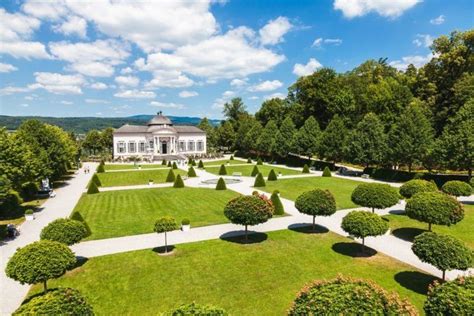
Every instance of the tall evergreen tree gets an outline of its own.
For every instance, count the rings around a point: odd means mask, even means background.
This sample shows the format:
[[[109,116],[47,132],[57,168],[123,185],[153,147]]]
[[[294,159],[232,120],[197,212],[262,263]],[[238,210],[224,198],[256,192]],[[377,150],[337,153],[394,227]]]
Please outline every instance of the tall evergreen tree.
[[[327,127],[322,134],[319,146],[319,157],[324,158],[335,163],[343,160],[346,146],[347,134],[348,132],[343,120],[338,116],[340,115],[335,115],[329,123]]]
[[[318,123],[313,116],[310,116],[305,122],[304,124],[295,135],[294,143],[296,149],[299,154],[310,157],[317,153],[317,151],[319,144],[319,140],[321,132]]]
[[[234,146],[236,133],[235,132],[233,125],[229,121],[225,121],[218,127],[217,131],[217,135],[218,145],[222,147],[224,147],[230,149]]]
[[[262,132],[263,128],[259,122],[257,120],[253,126],[246,134],[244,137],[244,140],[242,146],[248,150],[251,151],[257,151],[257,143],[258,139]]]
[[[294,138],[297,131],[294,123],[291,117],[286,117],[283,121],[275,137],[275,151],[278,155],[282,157],[286,157],[289,153],[294,151]]]
[[[278,128],[275,122],[276,121],[270,120],[266,125],[259,137],[257,141],[257,147],[258,151],[264,153],[268,155],[270,155],[274,152],[275,146],[275,137],[278,131]]]

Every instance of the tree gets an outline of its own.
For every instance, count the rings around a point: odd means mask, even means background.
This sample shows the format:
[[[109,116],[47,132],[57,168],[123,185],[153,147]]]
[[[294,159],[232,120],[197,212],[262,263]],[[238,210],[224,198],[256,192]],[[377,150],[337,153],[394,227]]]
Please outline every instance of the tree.
[[[281,157],[287,157],[289,153],[294,151],[294,143],[295,135],[297,131],[292,119],[288,115],[282,122],[278,131],[275,136],[275,152]]]
[[[238,122],[238,128],[236,129],[235,142],[235,149],[240,150],[245,152],[249,152],[251,150],[256,148],[255,143],[259,136],[261,134],[259,133],[251,136],[256,140],[251,141],[251,140],[246,138],[246,137],[251,129],[258,125],[261,129],[260,123],[252,116],[248,114],[244,115],[241,115]]]
[[[173,162],[172,167],[172,169],[176,170],[177,169],[178,169],[176,162]],[[192,163],[191,164],[192,166]]]
[[[287,108],[285,104],[285,100],[278,98],[273,98],[271,99],[265,100],[262,104],[260,108],[255,114],[256,119],[261,122],[262,125],[266,125],[272,119],[279,127],[286,116]]]
[[[332,175],[330,169],[326,166],[323,171],[322,176],[325,177],[331,177]]]
[[[40,236],[41,240],[48,240],[55,241],[63,243],[67,245],[72,245],[78,242],[82,239],[87,236],[88,233],[85,224],[79,221],[71,219],[60,218],[55,220],[42,229]]]
[[[273,214],[272,206],[266,201],[257,196],[240,196],[228,202],[224,209],[224,215],[234,224],[245,225],[245,240],[248,241],[248,226],[251,226],[263,223],[269,220]]]
[[[372,164],[380,164],[383,160],[387,151],[387,137],[384,131],[384,127],[378,116],[372,113],[368,113],[364,117],[357,125],[357,126],[349,138],[348,144],[348,157],[354,162],[362,164],[368,167]]]
[[[352,202],[358,205],[365,207],[371,208],[374,214],[375,208],[380,209],[384,209],[392,206],[398,203],[399,199],[399,195],[396,189],[388,184],[372,183],[365,183],[357,186],[352,193],[351,198]]]
[[[344,159],[344,155],[346,151],[346,146],[348,131],[342,119],[339,115],[335,115],[330,122],[322,134],[321,137],[318,150],[319,154],[319,157],[324,158],[335,163],[342,161]]]
[[[257,148],[258,152],[263,153],[267,155],[272,155],[275,151],[276,141],[275,137],[278,132],[278,128],[274,120],[269,120],[259,137],[257,141]]]
[[[257,165],[254,165],[253,169],[251,173],[252,178],[253,177],[257,176],[260,172]]]
[[[82,148],[88,152],[94,155],[101,152],[104,149],[103,145],[103,141],[100,132],[97,130],[90,130],[86,135],[85,139],[82,143]]]
[[[306,286],[302,289],[293,303],[288,312],[289,316],[306,315],[330,315],[357,314],[364,315],[368,314],[379,315],[418,315],[417,309],[406,300],[402,300],[396,293],[389,293],[378,285],[369,280],[346,278],[348,277],[339,276],[332,280],[317,280]]]
[[[314,190],[305,192],[296,198],[295,205],[299,212],[309,215],[313,217],[312,228],[314,232],[316,228],[315,223],[315,216],[330,216],[336,212],[336,204],[334,196],[327,190],[316,189]]]
[[[197,175],[193,167],[194,166],[190,166],[188,169],[188,177],[196,177]]]
[[[104,173],[105,171],[104,163],[102,161],[98,166],[96,171],[98,172],[96,173]]]
[[[6,201],[9,194],[12,189],[11,183],[9,179],[5,176],[4,175],[0,175],[0,205],[1,205]]]
[[[95,172],[91,179],[91,183],[93,183],[98,187],[102,186],[101,182],[99,178]]]
[[[379,236],[384,234],[388,231],[389,227],[388,223],[383,218],[376,214],[370,213],[363,211],[352,211],[343,218],[341,226],[342,229],[349,234],[362,239],[362,250],[364,250],[365,241],[365,237],[372,236]]]
[[[227,171],[225,165],[223,164],[221,164],[219,171],[219,175],[227,175]]]
[[[269,173],[267,178],[269,182],[270,181],[275,181],[277,180],[277,176],[274,170],[275,169],[271,169]]]
[[[464,277],[459,277],[452,281],[441,283],[435,281],[434,284],[430,285],[428,289],[428,297],[424,304],[424,310],[427,315],[470,315],[474,309],[474,276],[466,276]]]
[[[442,191],[448,194],[456,197],[463,196],[469,196],[471,195],[473,190],[471,186],[467,183],[462,181],[447,181],[442,187]]]
[[[254,122],[252,126],[247,132],[244,137],[241,146],[243,150],[250,151],[258,152],[257,147],[257,143],[258,139],[262,132],[263,128],[259,122]]]
[[[223,309],[217,307],[206,305],[200,305],[193,303],[190,304],[182,305],[177,308],[170,313],[171,316],[195,315],[198,316],[224,316],[228,313]]]
[[[176,177],[176,178],[173,185],[174,188],[184,188],[185,186],[185,185],[182,178],[180,174],[179,173]]]
[[[307,164],[304,164],[302,171],[302,173],[307,174],[311,173],[310,172],[310,170]]]
[[[266,185],[265,181],[263,177],[262,173],[258,173],[255,179],[254,183],[254,187],[265,187]]]
[[[197,126],[197,127],[205,132],[206,132],[206,139],[207,139],[206,143],[208,148],[210,148],[214,149],[218,146],[216,134],[214,128],[206,117],[204,117]]]
[[[164,233],[165,247],[165,253],[169,252],[168,251],[167,238],[167,233],[175,230],[179,227],[178,226],[174,218],[169,216],[165,216],[160,218],[155,222],[154,231],[157,233]]]
[[[95,182],[91,181],[89,185],[87,190],[87,194],[95,194],[99,193],[99,190]]]
[[[399,192],[404,198],[408,199],[410,198],[417,193],[422,192],[434,192],[438,191],[437,185],[429,181],[419,179],[415,179],[406,182],[400,187]]]
[[[227,189],[225,181],[222,177],[220,177],[217,182],[216,186],[216,190],[225,190]]]
[[[86,299],[78,290],[70,288],[57,288],[51,290],[44,294],[39,295],[35,295],[27,299],[12,315],[70,315],[93,316],[94,314],[92,306],[86,301]]]
[[[204,164],[202,160],[199,160],[198,164],[198,168],[202,169],[206,168],[204,166]]]
[[[102,147],[103,150],[109,153],[112,153],[113,151],[113,134],[114,130],[112,127],[108,127],[101,131],[100,135],[100,139]]]
[[[313,116],[310,116],[305,122],[304,124],[295,135],[294,144],[298,154],[306,156],[310,158],[317,153],[318,147],[319,146],[320,130],[319,126],[317,122]]]
[[[174,182],[176,178],[174,173],[173,170],[174,169],[170,169],[167,175],[166,182]]]
[[[448,270],[458,269],[459,270],[466,270],[473,266],[473,252],[461,241],[451,236],[447,235],[438,234],[431,232],[425,232],[415,237],[414,241],[412,245],[412,250],[418,258],[422,261],[430,264],[442,271],[442,279],[445,280],[445,272]]]
[[[405,209],[406,215],[410,218],[423,222],[428,223],[428,230],[431,231],[431,226],[432,224],[449,226],[458,222],[464,218],[464,211],[461,203],[458,202],[455,198],[440,192],[421,192],[414,195],[407,201]]]
[[[7,263],[6,272],[7,276],[23,284],[30,284],[43,283],[45,294],[47,290],[47,281],[53,278],[57,278],[61,276],[68,270],[72,268],[76,262],[76,258],[73,252],[64,244],[55,241],[41,240],[30,244],[17,250]]]
[[[274,209],[274,214],[277,215],[283,215],[284,213],[284,207],[279,196],[279,192],[278,194],[275,190],[271,195],[270,199],[271,199]]]
[[[225,123],[220,124],[218,128],[217,129],[217,141],[218,145],[222,147],[227,149],[231,149],[234,146],[236,135],[233,125],[228,121],[223,122]]]
[[[226,102],[224,105],[223,112],[224,116],[229,120],[235,122],[239,120],[240,115],[247,113],[246,108],[241,98],[237,97],[238,98],[232,98],[230,102]]]

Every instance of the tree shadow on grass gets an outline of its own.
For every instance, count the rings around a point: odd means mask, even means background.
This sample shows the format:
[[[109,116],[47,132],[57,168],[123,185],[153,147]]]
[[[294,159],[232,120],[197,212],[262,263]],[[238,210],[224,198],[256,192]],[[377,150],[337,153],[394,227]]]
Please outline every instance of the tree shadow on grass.
[[[87,257],[79,256],[76,257],[76,262],[71,270],[82,266],[89,260]]]
[[[474,201],[460,201],[460,203],[467,205],[474,205]]]
[[[433,283],[436,280],[440,280],[435,276],[417,271],[402,271],[394,275],[395,281],[405,288],[420,294],[427,295],[429,285]]]
[[[218,237],[222,240],[229,242],[241,244],[251,244],[260,243],[268,239],[268,235],[265,233],[250,231],[248,233],[248,240],[245,239],[245,232],[246,231],[243,230],[239,231],[234,231],[228,232]]]
[[[398,210],[391,210],[390,209],[389,214],[396,215],[405,215],[405,211],[404,210],[400,210],[396,209]]]
[[[167,252],[165,252],[165,246],[156,247],[152,249],[152,251],[160,255],[172,254],[175,250],[176,247],[172,245],[168,245],[167,248]]]
[[[354,242],[340,242],[332,245],[332,249],[336,252],[343,255],[348,256],[355,258],[364,258],[371,257],[377,254],[376,250],[366,246],[363,247],[362,244],[361,244]]]
[[[288,229],[295,232],[309,234],[317,234],[328,233],[329,231],[326,227],[316,224],[315,226],[315,230],[313,230],[312,224],[304,223],[296,223],[288,226]]]
[[[422,233],[426,232],[427,230],[411,227],[402,227],[404,228],[399,228],[392,231],[393,235],[398,238],[406,241],[413,242],[415,237]]]

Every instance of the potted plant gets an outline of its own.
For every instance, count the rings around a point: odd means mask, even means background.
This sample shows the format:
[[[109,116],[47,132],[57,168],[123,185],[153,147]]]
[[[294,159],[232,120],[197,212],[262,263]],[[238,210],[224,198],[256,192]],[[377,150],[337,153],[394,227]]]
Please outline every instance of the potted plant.
[[[182,225],[182,231],[189,231],[190,229],[190,220],[188,219],[183,219],[181,223]]]
[[[25,211],[25,219],[28,221],[34,220],[35,216],[34,218],[34,214],[33,210],[29,209]]]
[[[154,182],[153,179],[150,179],[149,181],[149,185],[153,185]]]
[[[138,169],[141,170],[141,165],[138,165]]]

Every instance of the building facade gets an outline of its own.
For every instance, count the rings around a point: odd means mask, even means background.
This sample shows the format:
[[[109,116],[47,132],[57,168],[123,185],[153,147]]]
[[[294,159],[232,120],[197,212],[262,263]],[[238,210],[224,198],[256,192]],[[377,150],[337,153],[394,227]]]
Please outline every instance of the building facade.
[[[187,156],[201,156],[207,153],[206,133],[200,129],[194,126],[174,126],[170,120],[159,111],[145,126],[127,124],[115,130],[113,134],[114,152],[114,160],[124,160],[132,158],[138,158],[144,160],[161,160],[167,156],[173,159],[183,159]]]

